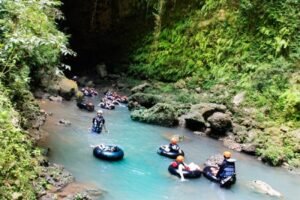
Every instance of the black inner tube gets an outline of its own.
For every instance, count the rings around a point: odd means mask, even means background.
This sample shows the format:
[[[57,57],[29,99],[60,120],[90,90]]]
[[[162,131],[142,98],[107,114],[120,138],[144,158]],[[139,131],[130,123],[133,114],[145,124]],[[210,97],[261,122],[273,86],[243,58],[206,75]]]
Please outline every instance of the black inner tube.
[[[201,172],[200,170],[196,170],[190,171],[184,170],[183,173],[184,178],[190,179],[199,178],[201,177]],[[172,164],[171,164],[168,169],[168,170],[171,174],[176,176],[180,178],[180,174],[177,172],[177,168],[173,167]]]
[[[110,145],[106,145],[102,148],[101,148],[98,146],[94,148],[93,152],[94,156],[100,159],[112,161],[119,160],[123,159],[124,155],[124,151],[120,148],[117,146]],[[112,149],[112,148],[114,148],[113,152]]]

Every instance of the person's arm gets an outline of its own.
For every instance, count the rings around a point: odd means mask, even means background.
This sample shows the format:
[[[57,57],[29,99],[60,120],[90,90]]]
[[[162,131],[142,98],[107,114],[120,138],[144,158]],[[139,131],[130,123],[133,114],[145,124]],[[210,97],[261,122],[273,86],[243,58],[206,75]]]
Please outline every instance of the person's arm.
[[[225,163],[221,163],[223,164],[219,167],[218,173],[217,171],[216,177],[219,178],[221,173],[223,172],[225,167]]]
[[[178,167],[178,172],[180,176],[181,180],[181,181],[185,181],[185,179],[183,173],[184,165],[180,164]]]

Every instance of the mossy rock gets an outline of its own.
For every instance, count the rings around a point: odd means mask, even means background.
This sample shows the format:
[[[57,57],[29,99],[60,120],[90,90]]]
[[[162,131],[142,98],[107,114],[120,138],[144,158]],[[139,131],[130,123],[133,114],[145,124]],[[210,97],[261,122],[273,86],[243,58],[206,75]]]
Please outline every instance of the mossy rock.
[[[63,79],[62,77],[58,83],[59,87],[59,94],[67,100],[70,100],[72,96],[73,96],[77,93],[78,89],[77,83],[76,82],[65,77],[63,77]]]
[[[144,109],[136,110],[131,113],[131,117],[133,121],[134,120],[148,123],[160,125],[165,126],[173,126],[178,124],[177,118],[175,113],[176,111],[174,107],[172,105],[164,103],[157,103],[156,105],[149,109]]]
[[[129,101],[128,108],[131,110],[137,108],[135,107],[139,107],[137,105],[147,108],[150,108],[156,104],[162,99],[157,95],[142,93],[135,93],[129,97]]]

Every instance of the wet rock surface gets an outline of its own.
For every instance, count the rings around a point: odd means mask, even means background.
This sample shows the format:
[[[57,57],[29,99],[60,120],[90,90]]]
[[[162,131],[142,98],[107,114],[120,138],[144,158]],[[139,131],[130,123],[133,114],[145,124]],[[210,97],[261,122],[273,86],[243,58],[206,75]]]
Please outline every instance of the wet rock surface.
[[[222,164],[220,163],[222,163],[224,159],[223,155],[219,154],[215,154],[217,155],[214,155],[210,157],[205,161],[204,166],[217,166]]]
[[[131,118],[134,120],[145,122],[149,123],[156,124],[164,126],[172,126],[177,125],[178,122],[175,114],[175,110],[173,106],[169,104],[161,103],[157,103],[156,105],[149,109],[144,110],[142,109],[133,111],[131,114]]]
[[[256,192],[265,194],[275,197],[282,197],[282,194],[281,193],[274,189],[268,184],[260,180],[254,180],[249,183],[250,188],[251,188]]]

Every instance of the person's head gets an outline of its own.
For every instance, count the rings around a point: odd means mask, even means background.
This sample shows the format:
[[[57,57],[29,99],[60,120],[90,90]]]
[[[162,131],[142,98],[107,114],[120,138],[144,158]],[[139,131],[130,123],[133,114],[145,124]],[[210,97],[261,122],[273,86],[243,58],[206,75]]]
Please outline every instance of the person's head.
[[[175,138],[171,138],[170,142],[172,143],[170,144],[177,144],[177,139]]]
[[[97,113],[98,116],[102,116],[103,112],[102,110],[98,110]]]
[[[180,155],[176,157],[176,161],[179,162],[183,162],[184,161],[184,157]]]
[[[224,158],[228,159],[231,158],[231,152],[227,151],[226,150],[223,154]]]

